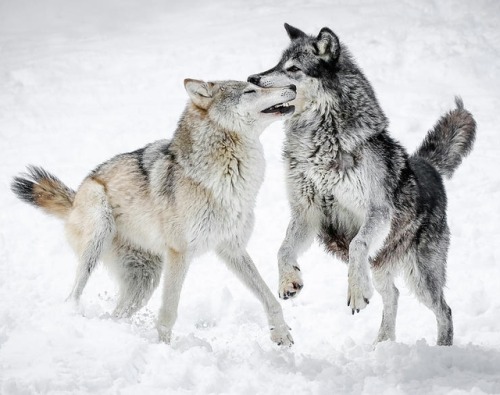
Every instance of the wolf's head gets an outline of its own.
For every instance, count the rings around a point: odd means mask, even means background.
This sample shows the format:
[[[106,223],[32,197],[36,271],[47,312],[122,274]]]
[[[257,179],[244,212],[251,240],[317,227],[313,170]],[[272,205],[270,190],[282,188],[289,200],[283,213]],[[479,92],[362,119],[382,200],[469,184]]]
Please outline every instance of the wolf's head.
[[[255,133],[259,134],[271,123],[293,113],[295,108],[287,103],[296,98],[296,87],[291,84],[275,88],[263,88],[247,82],[239,81],[221,81],[207,82],[191,79],[185,79],[184,85],[192,103],[203,115],[221,127],[236,132],[249,133]]]
[[[353,73],[358,77],[356,83],[362,82],[364,78],[352,59],[347,49],[339,40],[336,34],[327,27],[322,28],[317,36],[311,36],[292,26],[285,24],[285,28],[291,41],[289,47],[284,51],[278,64],[271,69],[248,77],[248,82],[264,87],[274,87],[292,84],[297,85],[297,99],[294,103],[297,107],[297,113],[301,112],[310,102],[321,100],[323,92],[334,93],[340,91],[340,84],[344,85],[343,76]]]

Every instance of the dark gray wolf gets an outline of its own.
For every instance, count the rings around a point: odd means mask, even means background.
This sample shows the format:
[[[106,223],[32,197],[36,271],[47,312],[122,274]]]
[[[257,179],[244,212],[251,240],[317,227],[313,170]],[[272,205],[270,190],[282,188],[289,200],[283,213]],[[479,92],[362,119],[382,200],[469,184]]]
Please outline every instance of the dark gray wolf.
[[[75,283],[70,298],[78,303],[88,279],[99,259],[103,260],[116,275],[120,286],[120,297],[113,315],[126,318],[146,304],[159,282],[162,266],[164,271],[163,299],[157,324],[160,340],[170,342],[172,328],[176,320],[181,289],[190,261],[196,256],[213,249],[218,255],[250,289],[264,306],[271,330],[271,339],[281,345],[290,346],[293,342],[280,305],[260,276],[246,249],[253,226],[255,200],[263,179],[265,163],[259,136],[268,125],[293,113],[295,107],[287,105],[296,95],[294,86],[264,89],[246,82],[230,81],[206,82],[187,79],[184,84],[190,98],[172,139],[154,142],[136,151],[119,155],[97,167],[83,182],[76,192],[40,167],[30,167],[27,175],[13,179],[12,190],[19,198],[64,220],[67,237],[79,260]]]
[[[297,86],[296,110],[293,116],[285,121],[286,135],[284,153],[291,218],[286,235],[278,254],[280,278],[279,295],[285,299],[296,296],[303,286],[297,256],[308,247],[316,235],[331,253],[348,263],[348,284],[347,303],[353,314],[366,307],[373,292],[370,277],[371,268],[373,283],[383,300],[383,315],[377,341],[394,340],[398,293],[392,278],[399,272],[403,272],[408,284],[419,300],[435,313],[438,327],[437,344],[450,346],[453,341],[452,313],[444,298],[443,289],[446,279],[446,264],[449,236],[446,214],[446,197],[442,176],[449,178],[471,149],[475,138],[475,121],[458,97],[455,108],[440,119],[414,154],[408,155],[405,149],[388,134],[388,123],[371,86],[345,46],[329,28],[323,28],[317,36],[311,36],[285,23],[291,42],[276,66],[269,70],[249,77],[248,81],[263,87],[275,87],[293,84]]]

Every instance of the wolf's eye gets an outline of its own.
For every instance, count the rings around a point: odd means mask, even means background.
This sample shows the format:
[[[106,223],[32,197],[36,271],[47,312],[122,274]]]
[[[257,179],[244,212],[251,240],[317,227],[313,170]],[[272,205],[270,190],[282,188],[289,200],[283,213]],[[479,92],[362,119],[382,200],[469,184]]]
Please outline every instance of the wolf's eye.
[[[243,94],[247,94],[256,93],[256,91],[254,90],[246,90],[248,91],[244,91]]]
[[[301,69],[297,67],[294,65],[286,69],[287,72],[295,73],[296,72],[301,71]]]

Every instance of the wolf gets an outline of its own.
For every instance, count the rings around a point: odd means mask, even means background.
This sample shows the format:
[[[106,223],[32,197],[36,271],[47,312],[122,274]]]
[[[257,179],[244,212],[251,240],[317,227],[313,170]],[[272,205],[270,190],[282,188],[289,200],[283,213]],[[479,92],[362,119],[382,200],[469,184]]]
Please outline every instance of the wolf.
[[[348,263],[347,305],[355,314],[367,306],[375,288],[383,299],[382,321],[376,341],[395,340],[395,327],[399,292],[394,283],[394,277],[402,271],[409,287],[420,301],[435,314],[437,322],[437,345],[453,345],[452,311],[446,302],[443,291],[446,280],[446,264],[450,235],[446,215],[447,201],[442,177],[450,178],[465,156],[471,151],[475,137],[476,125],[473,117],[464,107],[462,100],[457,97],[455,109],[442,116],[412,156],[388,133],[388,121],[382,110],[372,87],[346,47],[331,29],[323,27],[317,36],[312,36],[286,23],[285,28],[291,41],[276,66],[269,70],[248,77],[248,81],[262,87],[276,87],[294,84],[297,88],[294,114],[284,122],[286,134],[283,153],[291,215],[285,238],[278,252],[279,279],[279,296],[284,299],[297,296],[304,285],[297,256],[309,247],[315,237],[336,257]]]
[[[246,249],[254,223],[254,208],[257,194],[263,180],[265,164],[262,147],[259,137],[265,128],[273,122],[290,116],[294,110],[288,103],[296,97],[295,86],[265,89],[243,81],[219,81],[207,82],[186,78],[184,85],[190,99],[179,121],[172,139],[157,141],[135,151],[118,155],[95,168],[84,180],[76,192],[41,167],[30,166],[26,175],[14,178],[11,189],[20,199],[64,220],[68,241],[78,257],[79,263],[73,288],[69,298],[77,303],[96,264],[101,259],[116,277],[119,285],[119,298],[113,316],[129,317],[147,303],[158,284],[163,271],[163,296],[157,324],[160,341],[170,343],[172,331],[176,319],[181,289],[191,260],[209,250],[213,250],[255,295],[264,307],[270,328],[272,342],[289,347],[294,343],[279,303],[261,277]]]

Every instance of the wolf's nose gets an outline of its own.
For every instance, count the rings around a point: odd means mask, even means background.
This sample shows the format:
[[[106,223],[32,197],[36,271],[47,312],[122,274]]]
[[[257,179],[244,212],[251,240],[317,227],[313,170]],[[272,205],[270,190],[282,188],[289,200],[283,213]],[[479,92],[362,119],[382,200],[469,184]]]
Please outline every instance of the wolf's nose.
[[[296,92],[297,88],[296,90],[296,85],[292,84],[289,86],[289,90],[290,89],[295,92]]]
[[[253,84],[258,85],[260,80],[260,76],[256,74],[254,75],[252,75],[247,78],[247,81]]]

